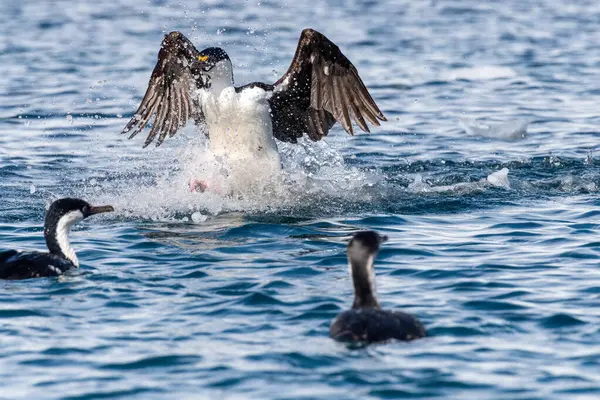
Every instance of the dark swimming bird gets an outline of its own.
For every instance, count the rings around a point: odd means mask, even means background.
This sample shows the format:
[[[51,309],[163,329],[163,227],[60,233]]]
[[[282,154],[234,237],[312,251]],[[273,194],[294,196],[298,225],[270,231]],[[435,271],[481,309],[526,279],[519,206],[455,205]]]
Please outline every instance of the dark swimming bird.
[[[122,133],[131,132],[130,139],[143,130],[152,118],[156,116],[143,147],[156,140],[156,146],[161,145],[167,136],[171,137],[190,120],[205,125],[212,153],[240,161],[243,167],[254,167],[258,170],[280,170],[280,158],[275,140],[294,143],[305,134],[313,141],[321,140],[338,121],[349,134],[353,134],[352,120],[364,131],[369,131],[366,120],[375,126],[386,119],[367,90],[356,69],[335,44],[322,34],[312,29],[304,29],[301,34],[294,58],[286,73],[273,84],[258,82],[234,87],[233,67],[229,57],[222,48],[212,47],[199,51],[181,32],[170,32],[163,40],[156,65],[152,73],[147,90],[136,113],[125,127]]]
[[[25,279],[50,276],[58,276],[70,269],[79,267],[79,263],[76,255],[69,242],[68,234],[72,225],[92,215],[114,211],[113,206],[92,206],[83,200],[71,198],[63,198],[53,202],[46,214],[44,226],[44,234],[49,253],[35,252],[24,252],[17,250],[12,250],[0,252],[0,279]]]
[[[347,252],[350,273],[353,280],[355,293],[352,309],[340,313],[332,322],[330,329],[330,336],[336,340],[345,341],[378,342],[394,339],[408,341],[426,336],[426,330],[419,320],[412,316],[403,312],[382,310],[375,296],[375,275],[373,262],[381,243],[387,240],[387,236],[382,236],[372,230],[356,233],[348,246]]]

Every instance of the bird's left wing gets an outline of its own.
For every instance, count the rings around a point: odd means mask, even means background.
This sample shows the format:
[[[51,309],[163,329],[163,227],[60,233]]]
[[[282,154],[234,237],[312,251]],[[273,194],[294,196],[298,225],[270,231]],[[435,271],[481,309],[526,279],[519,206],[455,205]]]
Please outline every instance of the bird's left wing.
[[[366,88],[355,67],[333,42],[322,34],[312,29],[303,29],[294,58],[286,74],[273,85],[273,94],[270,100],[273,124],[273,133],[276,138],[283,141],[294,142],[305,133],[316,142],[326,135],[335,122],[339,122],[349,134],[353,135],[352,120],[364,131],[369,132],[365,119],[378,126],[380,121],[387,121]]]
[[[144,147],[148,146],[158,134],[156,145],[160,145],[168,135],[171,137],[192,118],[199,123],[203,118],[202,111],[193,94],[194,90],[202,86],[201,81],[194,79],[191,67],[192,63],[197,59],[199,52],[194,46],[189,39],[179,32],[172,32],[165,36],[158,54],[158,61],[152,73],[147,90],[137,111],[125,127],[121,133],[127,133],[133,130],[129,137],[129,140],[142,131],[151,118],[156,115],[151,129],[144,143]]]

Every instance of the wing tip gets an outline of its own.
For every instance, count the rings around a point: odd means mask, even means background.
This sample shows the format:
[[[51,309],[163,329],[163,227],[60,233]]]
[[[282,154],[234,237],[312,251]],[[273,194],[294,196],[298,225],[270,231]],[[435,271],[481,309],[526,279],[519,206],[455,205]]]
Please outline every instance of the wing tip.
[[[308,27],[310,28],[304,28],[301,33],[301,36],[311,36],[318,32],[312,28]]]
[[[137,134],[139,132],[135,131],[133,133],[128,136],[128,140],[130,140],[134,138]]]

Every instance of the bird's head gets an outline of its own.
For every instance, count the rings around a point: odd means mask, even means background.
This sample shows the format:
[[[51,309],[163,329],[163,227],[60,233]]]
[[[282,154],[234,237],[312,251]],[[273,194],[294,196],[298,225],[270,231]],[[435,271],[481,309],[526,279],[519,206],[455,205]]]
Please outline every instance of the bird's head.
[[[44,232],[46,236],[66,235],[73,224],[79,222],[88,217],[96,214],[115,211],[113,207],[109,205],[101,206],[93,206],[83,200],[74,198],[63,198],[53,202],[50,206],[46,214],[45,221],[45,227]]]
[[[79,265],[77,258],[69,243],[68,234],[72,225],[88,217],[96,214],[114,211],[113,207],[108,205],[102,206],[93,206],[81,199],[69,198],[63,198],[53,202],[50,206],[46,214],[44,228],[44,234],[48,248],[50,252],[70,260],[75,266]]]
[[[197,71],[209,74],[215,68],[222,68],[226,64],[231,64],[230,58],[224,50],[218,47],[210,47],[201,51],[192,64],[192,70],[197,70]]]
[[[103,206],[93,206],[83,200],[74,198],[63,198],[53,202],[50,206],[46,215],[46,221],[52,220],[58,222],[62,220],[65,221],[72,221],[72,223],[78,222],[92,215],[114,211],[113,207],[109,205]]]
[[[231,61],[228,55],[223,49],[216,47],[210,47],[201,51],[191,66],[192,73],[208,78],[206,81],[206,86],[211,87],[216,85],[221,90],[225,87],[233,85],[233,69]]]
[[[348,246],[347,253],[349,259],[358,261],[366,264],[366,260],[376,255],[380,246],[383,242],[387,241],[388,237],[384,235],[381,235],[374,231],[361,231],[354,235]]]

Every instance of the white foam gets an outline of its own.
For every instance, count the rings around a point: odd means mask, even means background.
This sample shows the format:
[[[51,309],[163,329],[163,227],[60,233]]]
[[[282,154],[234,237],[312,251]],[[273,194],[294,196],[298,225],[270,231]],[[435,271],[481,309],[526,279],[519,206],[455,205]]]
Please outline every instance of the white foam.
[[[199,212],[194,212],[191,217],[192,221],[196,223],[200,223],[206,221],[208,217]]]
[[[424,193],[434,191],[434,187],[424,182],[423,181],[422,175],[418,174],[419,175],[416,175],[413,182],[408,185],[407,189],[411,192],[420,193]]]
[[[476,182],[462,182],[450,185],[444,185],[434,186],[424,182],[421,175],[416,175],[414,180],[407,188],[408,192],[419,193],[442,193],[451,192],[457,194],[467,194],[475,192],[482,191],[491,186],[497,187],[501,187],[506,189],[510,189],[510,184],[508,178],[509,168],[504,168],[499,171],[493,173],[487,176],[486,178]]]
[[[559,186],[560,190],[567,192],[579,192],[583,191],[592,193],[598,191],[597,185],[593,182],[587,181],[578,176],[575,176],[571,174],[567,174],[569,175],[562,176],[557,179]]]
[[[498,187],[502,187],[508,189],[510,188],[510,184],[508,178],[509,169],[505,167],[500,170],[489,175],[486,179],[487,182],[494,186]]]
[[[302,139],[297,144],[279,143],[283,168],[279,173],[266,169],[254,170],[247,181],[239,181],[239,174],[232,185],[228,171],[231,166],[228,160],[213,154],[205,137],[199,133],[197,136],[174,142],[182,144],[180,148],[166,147],[157,149],[141,159],[117,164],[122,170],[117,178],[98,185],[90,186],[85,189],[97,191],[93,196],[99,202],[107,202],[115,207],[115,216],[166,221],[191,220],[195,222],[203,222],[212,215],[239,211],[248,212],[262,212],[312,204],[318,207],[322,198],[339,198],[358,199],[357,189],[372,186],[379,179],[357,169],[346,165],[340,153],[323,141],[317,143]],[[191,192],[189,186],[190,179],[206,180],[212,186],[206,192]]]
[[[466,118],[460,118],[458,122],[468,135],[475,136],[497,139],[508,140],[517,140],[527,138],[527,127],[529,123],[528,121],[521,119],[514,120],[490,125]]]

